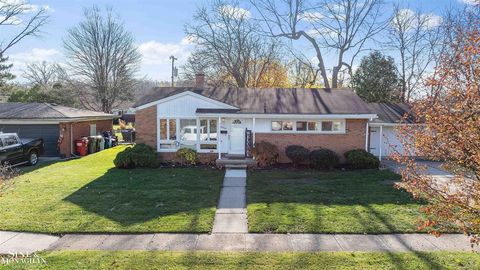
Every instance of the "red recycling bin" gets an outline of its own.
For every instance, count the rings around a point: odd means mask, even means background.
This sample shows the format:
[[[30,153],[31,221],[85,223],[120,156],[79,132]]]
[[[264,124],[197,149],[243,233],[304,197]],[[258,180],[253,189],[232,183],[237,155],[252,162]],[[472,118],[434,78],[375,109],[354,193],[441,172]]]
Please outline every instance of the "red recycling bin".
[[[88,152],[88,139],[86,138],[81,138],[83,139],[79,139],[75,140],[75,148],[77,153],[81,156],[86,156]]]

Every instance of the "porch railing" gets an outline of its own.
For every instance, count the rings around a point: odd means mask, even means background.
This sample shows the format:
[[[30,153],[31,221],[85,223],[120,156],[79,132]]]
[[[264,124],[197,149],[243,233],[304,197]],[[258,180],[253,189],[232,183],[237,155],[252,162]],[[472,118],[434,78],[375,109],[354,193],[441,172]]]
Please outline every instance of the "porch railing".
[[[248,157],[252,157],[251,149],[253,148],[253,138],[252,131],[247,129],[245,129],[245,156]]]

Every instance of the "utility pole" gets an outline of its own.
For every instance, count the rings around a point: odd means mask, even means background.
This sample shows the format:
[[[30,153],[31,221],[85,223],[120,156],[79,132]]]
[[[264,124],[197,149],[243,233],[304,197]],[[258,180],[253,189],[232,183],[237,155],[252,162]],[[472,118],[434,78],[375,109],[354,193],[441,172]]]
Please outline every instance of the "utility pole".
[[[175,66],[175,60],[179,60],[172,55],[171,57],[170,55],[170,58],[172,62],[172,66],[171,69],[172,67],[171,73],[172,71],[171,80],[171,87],[174,87],[174,77],[177,76],[178,76],[178,70]]]

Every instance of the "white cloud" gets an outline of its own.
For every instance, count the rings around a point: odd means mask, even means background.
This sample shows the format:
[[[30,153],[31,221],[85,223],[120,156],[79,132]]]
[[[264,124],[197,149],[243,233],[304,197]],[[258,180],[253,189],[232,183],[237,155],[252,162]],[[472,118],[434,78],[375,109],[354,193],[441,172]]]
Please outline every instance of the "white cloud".
[[[461,2],[468,5],[480,5],[480,0],[458,0]]]
[[[323,18],[324,18],[323,14],[319,12],[304,12],[302,15],[301,19],[306,21],[309,22],[314,22],[319,20]]]
[[[189,54],[187,47],[191,43],[186,39],[182,39],[181,43],[162,43],[155,41],[150,41],[143,43],[141,43],[138,47],[139,52],[143,55],[143,61],[148,64],[157,63],[166,63],[170,62],[169,56],[173,55],[178,58],[183,58]]]
[[[422,14],[421,17],[422,22],[424,19],[425,23],[425,26],[428,28],[432,28],[440,26],[443,20],[443,18],[442,17],[432,13],[427,13],[429,14]]]
[[[171,75],[171,63],[170,56],[174,56],[177,58],[176,65],[179,68],[186,62],[191,52],[193,40],[189,37],[185,37],[179,43],[162,43],[154,40],[139,44],[138,49],[142,56],[141,75],[145,75],[150,78],[157,80],[168,80]]]
[[[62,61],[63,57],[61,52],[55,49],[49,49],[33,48],[32,50],[25,52],[18,53],[14,53],[9,55],[9,62],[13,64],[12,73],[16,75],[21,82],[21,76],[28,64],[35,62],[40,62],[44,61],[51,62],[57,62]]]
[[[409,25],[413,28],[419,25],[426,28],[431,28],[438,27],[442,22],[443,18],[433,13],[429,13],[419,14],[412,10],[407,8],[399,10],[397,14],[396,13],[396,18],[401,22],[400,25],[404,24]],[[392,24],[395,28],[396,24],[396,19],[392,20]]]
[[[251,14],[247,9],[242,8],[229,5],[224,5],[222,6],[221,6],[219,11],[222,15],[223,14],[227,15],[235,19],[246,19],[250,18]]]
[[[47,12],[54,12],[54,9],[52,8],[48,5],[44,5],[40,6],[38,5],[30,4],[23,0],[2,0],[0,3],[0,8],[7,6],[18,6],[19,11],[18,16],[13,16],[8,19],[5,23],[7,24],[16,25],[21,25],[23,21],[21,17],[25,14],[37,12],[42,8],[43,9]],[[6,17],[0,15],[0,20],[2,20]]]

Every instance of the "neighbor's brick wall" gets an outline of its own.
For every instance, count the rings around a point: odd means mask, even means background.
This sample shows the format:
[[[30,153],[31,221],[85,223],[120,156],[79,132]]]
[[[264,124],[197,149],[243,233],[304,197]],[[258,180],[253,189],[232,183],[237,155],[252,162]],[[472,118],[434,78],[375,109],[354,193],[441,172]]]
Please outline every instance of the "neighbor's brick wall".
[[[70,123],[60,123],[59,125],[60,133],[62,133],[62,129],[64,130],[63,132],[64,136],[62,141],[60,145],[60,154],[66,157],[70,157],[70,153],[75,152],[74,149],[75,148],[74,143],[75,140],[83,137],[90,136],[90,124],[96,124],[97,134],[101,135],[105,131],[113,131],[113,120],[96,120],[94,121],[89,121]],[[73,127],[72,137],[73,141],[70,145],[70,131]]]
[[[218,157],[218,153],[198,153],[197,155],[199,164],[205,164],[210,165],[214,164]],[[181,160],[176,156],[176,153],[168,152],[160,152],[162,153],[158,153],[159,161],[163,163],[180,163]]]
[[[135,120],[136,139],[136,143],[144,143],[156,149],[157,149],[157,120],[156,122],[157,116],[157,110],[155,105],[150,107],[136,111]]]
[[[278,147],[280,153],[279,162],[282,163],[289,163],[292,161],[285,155],[285,148],[290,145],[301,145],[310,150],[321,148],[327,148],[337,153],[343,161],[343,154],[347,151],[353,149],[365,149],[365,136],[367,120],[346,120],[346,134],[306,134],[256,133],[255,138],[255,142],[266,141],[272,143]]]

